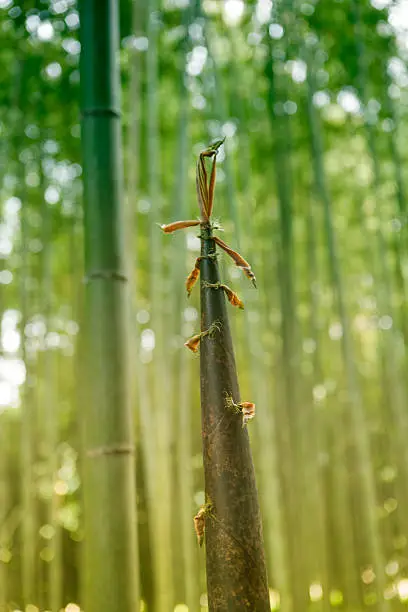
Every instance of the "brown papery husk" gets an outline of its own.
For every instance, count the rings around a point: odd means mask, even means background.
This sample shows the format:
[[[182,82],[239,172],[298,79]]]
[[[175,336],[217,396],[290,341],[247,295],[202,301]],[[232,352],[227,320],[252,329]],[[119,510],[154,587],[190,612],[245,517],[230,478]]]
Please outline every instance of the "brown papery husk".
[[[242,427],[242,418],[225,406],[225,397],[232,396],[236,404],[240,402],[235,360],[224,292],[205,287],[205,283],[220,283],[217,260],[207,258],[215,252],[215,241],[203,238],[201,255],[205,257],[201,262],[201,330],[206,331],[215,320],[220,322],[219,328],[213,335],[202,338],[200,350],[200,364],[202,431],[206,500],[211,500],[212,512],[206,519],[205,537],[206,547],[207,591],[210,612],[249,610],[253,612],[270,612],[270,608],[260,511],[253,464],[247,429]],[[204,236],[211,237],[211,227],[203,227]]]

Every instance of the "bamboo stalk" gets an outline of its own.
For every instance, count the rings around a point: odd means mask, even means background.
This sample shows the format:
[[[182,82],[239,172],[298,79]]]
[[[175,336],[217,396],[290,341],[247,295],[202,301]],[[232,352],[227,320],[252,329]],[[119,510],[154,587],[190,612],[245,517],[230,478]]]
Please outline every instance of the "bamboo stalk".
[[[58,447],[58,430],[59,426],[58,401],[55,385],[57,378],[57,370],[56,357],[51,348],[46,347],[43,358],[43,391],[42,404],[43,408],[44,454],[50,491],[47,507],[47,524],[54,530],[48,546],[49,550],[47,584],[47,607],[53,612],[59,612],[62,606],[62,548],[61,531],[57,517],[59,506],[59,497],[55,489],[59,464]],[[43,299],[42,312],[45,322],[47,334],[50,332],[53,303],[52,260],[53,256],[52,237],[53,233],[52,222],[52,211],[44,198],[42,210],[43,225],[42,282]],[[40,180],[43,188],[44,181]]]
[[[179,520],[175,520],[175,528],[180,530],[181,536],[180,556],[178,563],[182,572],[182,586],[183,600],[191,612],[199,609],[199,580],[196,545],[192,525],[192,519],[195,509],[193,503],[192,434],[193,421],[191,399],[192,388],[190,364],[185,350],[181,347],[180,353],[175,355],[176,364],[173,373],[176,383],[173,396],[175,420],[174,427],[175,434],[174,443],[177,448],[177,483],[180,493],[175,500],[174,512],[179,515]],[[182,52],[182,68],[180,72],[179,95],[180,108],[178,134],[178,149],[174,174],[176,178],[173,199],[173,207],[175,218],[185,219],[188,215],[187,194],[188,167],[187,162],[190,120],[189,98],[186,85],[187,79],[187,55],[191,46],[188,29],[194,17],[194,6],[186,7],[183,17],[185,36]],[[185,287],[178,283],[180,269],[187,274],[186,263],[186,244],[184,236],[173,236],[170,255],[172,264],[171,271],[172,282],[179,288],[173,292],[171,308],[171,319],[178,322],[179,332],[181,335],[184,322]]]
[[[22,599],[25,605],[33,604],[37,599],[38,594],[37,587],[37,573],[36,528],[36,507],[33,470],[35,454],[34,439],[36,417],[30,378],[30,372],[32,365],[26,351],[25,336],[25,328],[28,321],[28,310],[29,306],[26,283],[29,273],[27,242],[28,238],[27,200],[23,198],[21,209],[21,242],[22,266],[20,296],[21,314],[21,357],[26,367],[26,376],[22,391],[21,454],[21,462],[22,480],[21,484],[22,514],[21,530],[22,534]]]
[[[220,283],[217,262],[203,258],[201,266],[201,292],[202,332],[219,320],[220,328],[213,338],[208,337],[202,342],[200,364],[203,447],[206,499],[213,509],[206,520],[206,558],[209,611],[247,608],[269,611],[269,598],[263,549],[260,511],[258,506],[256,486],[248,435],[238,416],[228,412],[225,401],[226,395],[231,395],[236,403],[240,402],[234,356],[224,296],[222,292],[205,287],[205,283]],[[215,246],[210,227],[203,227],[202,256],[207,258],[215,253]]]
[[[253,322],[250,313],[251,305],[255,312],[262,307],[260,298],[246,282],[242,288],[245,306],[243,325],[238,328],[243,345],[238,355],[238,362],[249,362],[250,380],[246,387],[251,390],[250,395],[258,406],[262,406],[255,421],[254,456],[255,469],[259,464],[260,480],[260,500],[264,518],[266,551],[269,565],[271,585],[279,592],[281,610],[290,611],[292,604],[292,598],[288,568],[288,544],[286,535],[279,467],[278,438],[275,409],[271,404],[273,395],[271,385],[267,383],[270,373],[258,355],[257,347],[261,346],[260,334],[261,324]],[[241,165],[238,179],[244,186],[244,192],[238,197],[233,167],[228,155],[225,161],[228,207],[233,223],[239,249],[241,235],[245,253],[259,242],[252,223],[253,207],[248,206],[252,198],[251,187],[249,145],[248,136],[245,132],[245,119],[243,105],[239,104],[238,122],[241,127],[239,136],[238,161]],[[212,58],[217,90],[217,101],[222,100],[221,104],[216,106],[216,111],[219,115],[221,123],[227,121],[226,106],[221,89],[221,80],[214,57]],[[236,58],[231,67],[231,94],[236,104],[240,94],[239,72]],[[260,265],[259,248],[253,253]],[[267,288],[266,276],[260,283],[260,287]],[[236,52],[237,46],[233,45]]]
[[[4,411],[0,415],[0,506],[1,510],[0,517],[0,612],[7,612],[7,603],[9,590],[8,585],[9,576],[7,559],[8,543],[4,535],[3,525],[6,521],[10,509],[9,490],[9,486],[7,470],[8,458],[8,449],[7,436],[8,432],[7,421],[7,416]]]
[[[153,382],[152,398],[153,414],[156,443],[156,471],[154,479],[155,511],[154,527],[157,543],[154,548],[155,561],[157,606],[158,611],[170,609],[174,605],[173,566],[171,539],[172,535],[171,519],[173,502],[172,487],[172,476],[170,456],[170,447],[172,435],[172,417],[167,405],[168,400],[172,395],[171,381],[165,363],[165,353],[168,349],[167,342],[167,332],[163,310],[164,297],[163,282],[164,278],[162,236],[157,227],[161,205],[161,177],[158,93],[159,30],[158,13],[160,6],[160,0],[154,0],[149,3],[147,18],[147,36],[149,43],[146,58],[146,72],[147,84],[146,88],[147,158],[147,189],[151,207],[150,212],[149,296],[151,307],[151,325],[155,335],[155,349],[152,366]],[[160,510],[164,505],[166,512]]]
[[[85,526],[84,608],[89,612],[119,609],[125,612],[133,612],[139,608],[133,430],[128,371],[128,312],[127,273],[123,232],[121,136],[118,65],[116,59],[119,43],[118,3],[114,0],[84,0],[81,7],[82,62],[81,66],[82,100],[82,127],[84,166],[85,219],[86,317],[88,392],[85,408],[85,457],[84,478]]]

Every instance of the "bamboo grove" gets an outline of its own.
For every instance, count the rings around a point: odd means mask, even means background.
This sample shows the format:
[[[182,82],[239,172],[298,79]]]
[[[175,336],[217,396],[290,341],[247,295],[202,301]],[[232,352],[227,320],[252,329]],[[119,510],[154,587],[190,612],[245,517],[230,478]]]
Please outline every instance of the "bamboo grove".
[[[198,612],[241,609],[246,601],[254,610],[377,612],[400,611],[408,604],[407,219],[407,159],[408,51],[404,26],[408,17],[404,0],[295,0],[82,0],[0,0],[0,180],[1,202],[0,251],[1,348],[0,365],[0,611],[91,611]]]

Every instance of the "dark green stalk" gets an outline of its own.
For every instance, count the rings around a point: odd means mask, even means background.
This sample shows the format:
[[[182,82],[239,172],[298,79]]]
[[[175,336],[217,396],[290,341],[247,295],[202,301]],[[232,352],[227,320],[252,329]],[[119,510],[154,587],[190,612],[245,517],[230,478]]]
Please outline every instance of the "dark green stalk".
[[[247,609],[267,612],[270,608],[262,536],[261,519],[248,433],[239,415],[233,413],[226,405],[226,397],[230,395],[237,404],[240,400],[234,355],[224,295],[222,291],[206,287],[205,283],[219,283],[220,279],[217,261],[207,258],[216,252],[211,229],[203,226],[202,254],[201,273],[201,330],[206,331],[215,323],[220,326],[214,335],[203,338],[201,342],[200,374],[201,382],[202,430],[206,501],[209,506],[206,519],[206,559],[209,612],[233,611]]]
[[[135,611],[139,608],[137,550],[133,427],[128,372],[128,339],[129,331],[127,305],[128,301],[124,235],[124,212],[122,200],[121,127],[119,76],[117,57],[119,46],[118,2],[114,0],[84,0],[81,6],[82,61],[81,66],[82,100],[82,126],[84,170],[85,224],[86,312],[88,394],[84,407],[85,433],[84,497],[85,503],[85,529],[84,608],[89,612],[108,610]]]

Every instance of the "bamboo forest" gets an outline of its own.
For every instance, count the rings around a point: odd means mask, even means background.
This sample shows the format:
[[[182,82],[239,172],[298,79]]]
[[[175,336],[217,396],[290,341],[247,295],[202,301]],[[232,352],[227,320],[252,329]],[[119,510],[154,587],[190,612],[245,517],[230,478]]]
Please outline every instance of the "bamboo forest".
[[[408,0],[0,0],[0,612],[402,612],[408,605],[408,147]]]

